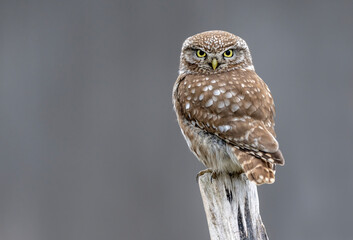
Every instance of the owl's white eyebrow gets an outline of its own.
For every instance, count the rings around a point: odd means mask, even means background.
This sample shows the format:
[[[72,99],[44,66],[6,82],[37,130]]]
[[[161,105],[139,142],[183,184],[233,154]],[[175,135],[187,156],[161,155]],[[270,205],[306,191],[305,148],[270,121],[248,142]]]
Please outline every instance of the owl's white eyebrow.
[[[186,48],[189,49],[193,51],[201,50],[207,53],[207,52],[204,48],[200,47],[190,47]]]
[[[224,50],[224,52],[230,50],[230,49],[234,50],[238,50],[240,49],[236,46],[231,46],[227,48]]]

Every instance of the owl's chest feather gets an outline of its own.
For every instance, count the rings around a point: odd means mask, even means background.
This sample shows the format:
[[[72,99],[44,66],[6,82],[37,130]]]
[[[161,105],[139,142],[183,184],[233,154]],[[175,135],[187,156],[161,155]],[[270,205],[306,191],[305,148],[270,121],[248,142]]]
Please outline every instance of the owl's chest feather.
[[[200,161],[206,166],[216,171],[242,172],[243,170],[234,154],[231,149],[231,146],[216,136],[190,124],[187,120],[182,118],[178,118],[181,129],[189,148]]]

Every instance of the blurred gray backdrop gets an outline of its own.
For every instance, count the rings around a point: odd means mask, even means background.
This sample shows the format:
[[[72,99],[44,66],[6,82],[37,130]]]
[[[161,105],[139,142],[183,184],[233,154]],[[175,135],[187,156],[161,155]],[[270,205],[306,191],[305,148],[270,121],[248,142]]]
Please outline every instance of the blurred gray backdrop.
[[[353,1],[304,0],[288,1],[108,1],[78,0],[66,1],[36,0],[30,1],[0,0],[0,240],[50,240],[143,239],[149,240],[210,239],[199,190],[194,177],[203,167],[189,151],[177,124],[171,101],[172,87],[177,76],[181,44],[186,37],[205,30],[222,29],[237,34],[246,40],[251,50],[257,72],[269,86],[274,96],[277,109],[277,132],[281,147],[287,161],[285,167],[278,168],[276,184],[259,187],[260,205],[263,219],[271,240],[325,239],[352,239],[353,165]]]

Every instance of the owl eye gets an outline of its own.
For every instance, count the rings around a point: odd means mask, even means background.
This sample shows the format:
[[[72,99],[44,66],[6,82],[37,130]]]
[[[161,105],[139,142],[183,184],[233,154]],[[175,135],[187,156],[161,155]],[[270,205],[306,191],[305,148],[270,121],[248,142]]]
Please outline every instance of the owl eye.
[[[232,57],[234,53],[233,50],[230,49],[228,50],[223,53],[224,57],[228,58]]]
[[[206,53],[205,52],[201,50],[197,50],[196,54],[198,56],[196,57],[202,58],[206,57]]]

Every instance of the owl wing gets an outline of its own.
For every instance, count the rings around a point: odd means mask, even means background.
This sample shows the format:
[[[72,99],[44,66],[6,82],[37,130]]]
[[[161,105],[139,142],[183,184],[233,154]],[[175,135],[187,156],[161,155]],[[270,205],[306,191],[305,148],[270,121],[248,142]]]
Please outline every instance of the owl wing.
[[[266,85],[256,74],[252,74],[246,78],[229,72],[223,74],[198,76],[196,75],[188,75],[180,82],[178,92],[178,98],[185,117],[194,125],[212,134],[216,135],[228,143],[258,158],[279,164],[283,164],[284,160],[275,137],[274,126],[274,118],[275,112],[272,97]]]

